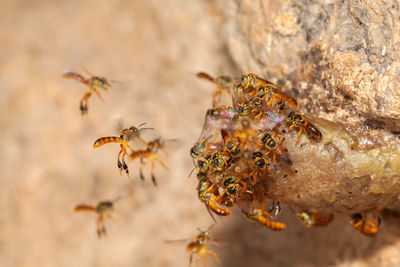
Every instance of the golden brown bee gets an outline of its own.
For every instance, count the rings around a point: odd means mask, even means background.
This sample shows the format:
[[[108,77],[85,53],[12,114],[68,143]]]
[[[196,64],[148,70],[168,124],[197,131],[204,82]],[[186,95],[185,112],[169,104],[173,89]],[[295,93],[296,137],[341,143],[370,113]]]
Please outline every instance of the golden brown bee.
[[[378,233],[380,225],[381,225],[381,219],[378,215],[374,214],[373,217],[373,221],[365,219],[367,218],[366,214],[365,214],[356,213],[351,215],[351,222],[354,228],[360,232],[368,236],[373,236]]]
[[[168,170],[168,168],[164,162],[156,155],[159,151],[159,150],[163,150],[166,155],[167,155],[167,153],[165,149],[165,140],[160,139],[162,138],[158,138],[154,140],[147,143],[146,149],[134,151],[130,156],[130,160],[135,160],[136,158],[140,158],[141,165],[142,164],[147,164],[146,159],[150,160],[151,164],[151,173],[152,181],[155,186],[157,186],[156,178],[155,177],[153,173],[153,170],[155,166],[156,161],[160,163],[162,167],[163,167]],[[140,177],[143,181],[144,180],[144,176],[142,172],[142,168],[140,168]]]
[[[245,212],[246,217],[250,220],[256,222],[257,222],[273,230],[278,231],[282,230],[286,228],[286,225],[282,223],[278,222],[274,222],[269,220],[271,217],[270,213],[267,212],[261,209],[253,209],[252,211],[247,213]]]
[[[209,231],[210,230],[204,231],[199,230],[200,233],[187,245],[186,251],[191,254],[190,255],[189,266],[191,266],[193,254],[197,254],[196,259],[196,266],[200,265],[199,264],[200,258],[203,257],[204,261],[204,266],[207,266],[207,254],[211,254],[219,265],[221,265],[221,263],[216,254],[216,253],[211,250],[207,248],[210,242],[211,243],[218,245],[220,244],[212,240]]]
[[[93,147],[96,148],[108,143],[120,143],[121,150],[118,154],[118,159],[117,164],[121,174],[124,169],[129,177],[129,172],[127,164],[125,162],[125,155],[128,155],[127,148],[129,148],[133,154],[135,151],[129,144],[130,141],[137,139],[145,143],[145,141],[140,138],[140,133],[144,130],[149,129],[153,130],[153,128],[140,128],[146,123],[142,123],[137,127],[132,126],[132,127],[121,130],[119,134],[119,137],[115,136],[103,137],[98,139],[94,142]],[[122,153],[122,157],[121,156]]]
[[[211,209],[214,213],[220,216],[225,216],[230,215],[231,211],[220,206],[219,200],[215,194],[216,192],[216,187],[206,178],[200,181],[197,187],[198,195],[199,199],[204,203],[205,203],[207,210]]]
[[[82,99],[80,103],[80,109],[82,113],[82,115],[86,114],[88,111],[88,99],[91,95],[93,92],[97,94],[99,98],[103,101],[103,100],[100,93],[99,88],[106,90],[111,86],[109,82],[105,78],[101,77],[93,76],[89,78],[85,78],[81,75],[77,73],[65,71],[62,75],[63,78],[69,78],[74,79],[80,82],[89,87],[89,89],[85,94]]]
[[[278,91],[276,85],[264,79],[253,73],[247,75],[242,77],[241,82],[242,88],[243,86],[245,93],[246,91],[252,96],[256,95],[266,101],[268,106],[272,107],[272,101],[274,101],[280,106],[285,101],[289,103],[293,108],[297,108],[297,102],[293,99],[284,95]]]
[[[251,176],[253,176],[253,184],[257,183],[256,182],[256,179],[258,174],[272,174],[272,172],[268,170],[267,169],[267,160],[265,156],[262,152],[258,151],[259,152],[253,152],[251,156],[253,164],[254,164],[256,168],[250,175]]]
[[[284,146],[279,146],[279,144],[283,141],[283,137],[275,134],[275,131],[272,131],[272,136],[270,133],[266,133],[261,139],[261,144],[263,144],[267,150],[266,155],[270,153],[271,151],[273,154],[273,158],[275,164],[276,162],[276,155],[280,155],[284,151],[288,152],[288,148]],[[285,161],[290,161],[286,163],[291,164],[290,158]]]
[[[241,153],[241,142],[240,138],[236,136],[233,138],[230,137],[229,132],[225,129],[221,129],[221,135],[223,139],[225,146],[225,148],[228,153],[231,157],[240,157]]]
[[[215,152],[211,157],[209,166],[213,172],[219,171],[220,172],[226,169],[228,165],[228,163],[226,157],[223,152]]]
[[[222,182],[223,187],[226,189],[226,193],[229,198],[233,200],[234,204],[240,196],[238,195],[245,192],[251,194],[252,192],[247,190],[247,186],[245,182],[241,181],[238,177],[232,176],[229,177],[224,179]]]
[[[328,224],[333,220],[334,216],[333,214],[330,214],[326,216],[316,213],[308,213],[304,211],[303,212],[297,213],[296,214],[302,224],[303,223],[306,227],[319,226],[324,226]]]
[[[109,218],[111,218],[111,214],[114,210],[113,203],[112,201],[101,201],[103,202],[99,202],[96,206],[92,206],[83,204],[82,205],[78,205],[74,208],[75,212],[86,211],[91,211],[96,212],[98,216],[97,217],[96,221],[97,231],[98,236],[101,237],[106,235],[106,231],[104,223],[104,219]]]
[[[216,90],[214,91],[212,95],[213,99],[213,107],[219,106],[219,105],[221,101],[221,95],[225,89],[228,92],[231,85],[232,78],[231,78],[227,76],[218,76],[215,78],[204,72],[200,72],[196,74],[198,78],[205,79],[217,85],[218,86]]]
[[[289,130],[294,127],[299,127],[299,131],[296,142],[296,146],[298,144],[302,130],[305,130],[311,138],[318,141],[322,139],[322,135],[318,128],[312,124],[302,115],[293,111],[291,111],[288,116],[287,119],[289,123],[291,123],[290,127],[289,125]]]

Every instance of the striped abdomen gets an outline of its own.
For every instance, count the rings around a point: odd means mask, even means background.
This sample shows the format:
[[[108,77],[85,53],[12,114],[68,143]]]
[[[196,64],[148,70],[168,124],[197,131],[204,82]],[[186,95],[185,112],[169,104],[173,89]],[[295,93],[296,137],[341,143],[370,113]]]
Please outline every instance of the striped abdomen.
[[[94,148],[101,146],[108,143],[121,143],[124,141],[119,137],[112,136],[110,137],[103,137],[96,140],[93,145]]]
[[[74,210],[75,212],[86,211],[96,211],[96,207],[91,206],[87,205],[77,205]]]

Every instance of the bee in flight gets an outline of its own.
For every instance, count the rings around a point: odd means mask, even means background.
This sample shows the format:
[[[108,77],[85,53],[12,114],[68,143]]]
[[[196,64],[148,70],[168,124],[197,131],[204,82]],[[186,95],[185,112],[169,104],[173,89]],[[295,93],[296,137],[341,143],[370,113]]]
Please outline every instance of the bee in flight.
[[[97,233],[99,238],[106,236],[106,231],[104,221],[107,218],[111,218],[111,214],[114,210],[114,202],[118,200],[119,198],[115,199],[117,200],[111,201],[104,201],[100,202],[95,206],[88,205],[84,204],[77,205],[74,210],[76,212],[86,211],[95,212],[97,213],[96,225],[97,229]]]
[[[207,266],[207,254],[211,254],[219,265],[221,265],[221,263],[216,253],[209,249],[208,250],[209,243],[219,246],[223,245],[219,243],[212,239],[210,234],[210,230],[213,225],[211,225],[206,231],[202,231],[202,230],[198,228],[199,232],[199,234],[194,237],[191,242],[187,245],[186,249],[187,253],[190,253],[189,266],[190,267],[192,262],[193,255],[197,253],[196,260],[196,266],[199,266],[199,262],[201,258],[202,256],[204,260],[204,266]],[[186,241],[189,239],[184,239],[182,240],[173,240],[165,241],[169,243],[176,242],[181,242]]]
[[[130,158],[132,161],[139,157],[140,159],[141,164],[147,164],[146,159],[150,161],[151,163],[151,173],[152,181],[155,186],[157,186],[156,178],[155,177],[153,173],[153,170],[155,166],[155,162],[160,162],[161,166],[168,170],[168,168],[164,162],[164,161],[160,159],[157,155],[157,154],[161,149],[167,156],[166,148],[165,150],[165,145],[167,141],[176,141],[174,140],[163,140],[160,138],[158,138],[154,140],[146,143],[146,149],[134,151],[130,156]],[[142,170],[142,168],[140,168],[140,177],[143,181],[144,180],[144,176]]]
[[[87,78],[86,78],[79,74],[75,72],[64,71],[62,75],[63,78],[68,78],[76,80],[82,83],[88,87],[89,89],[84,95],[80,103],[80,109],[82,113],[82,115],[86,114],[88,111],[88,98],[93,94],[91,93],[96,93],[101,100],[103,101],[103,99],[100,93],[100,88],[107,90],[111,86],[109,81],[105,78],[91,75],[91,77]]]
[[[196,76],[201,79],[205,79],[217,85],[218,87],[213,93],[212,98],[213,96],[213,107],[217,107],[221,101],[221,94],[222,94],[224,90],[229,92],[229,89],[232,84],[231,85],[232,80],[233,79],[227,76],[218,76],[215,78],[208,74],[204,72],[198,72]]]
[[[118,159],[117,164],[121,174],[124,169],[129,177],[129,172],[128,167],[125,161],[125,156],[128,154],[127,149],[128,147],[133,154],[135,151],[129,144],[130,141],[137,139],[144,143],[147,143],[140,137],[141,131],[146,130],[155,130],[152,128],[140,128],[147,123],[142,123],[137,127],[133,126],[129,128],[123,129],[119,132],[119,137],[117,136],[102,137],[98,139],[94,142],[93,147],[96,148],[108,143],[120,143],[121,150],[118,154]]]

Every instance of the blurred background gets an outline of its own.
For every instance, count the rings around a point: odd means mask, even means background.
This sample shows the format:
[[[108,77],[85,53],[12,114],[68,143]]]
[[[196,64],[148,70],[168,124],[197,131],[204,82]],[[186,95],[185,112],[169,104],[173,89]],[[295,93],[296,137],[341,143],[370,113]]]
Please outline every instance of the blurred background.
[[[211,105],[211,96],[214,86],[206,81],[196,79],[195,74],[199,71],[205,71],[213,75],[226,74],[235,76],[240,74],[230,56],[224,40],[224,2],[172,0],[105,1],[23,1],[0,1],[0,140],[0,266],[188,266],[189,258],[185,251],[187,242],[168,244],[164,241],[194,237],[198,233],[196,227],[207,229],[213,222],[197,196],[195,176],[187,178],[193,166],[189,150],[200,134],[206,109]],[[284,232],[272,232],[248,221],[236,209],[230,217],[217,218],[218,224],[211,230],[215,239],[226,244],[220,248],[213,248],[224,266],[398,266],[400,254],[398,219],[395,215],[388,215],[385,226],[379,235],[373,238],[362,236],[351,228],[346,217],[337,216],[334,222],[326,228],[308,229],[299,224],[290,209],[284,207],[280,220],[289,225]],[[147,140],[154,137],[179,140],[168,150],[169,156],[164,158],[170,170],[156,167],[154,171],[158,181],[158,188],[151,185],[149,165],[143,169],[147,179],[143,183],[139,178],[138,165],[130,164],[130,178],[119,174],[116,164],[119,144],[109,144],[93,150],[92,144],[98,137],[117,135],[121,127],[136,126],[144,122],[156,130],[143,137]],[[115,81],[108,92],[101,91],[104,103],[94,94],[89,100],[89,113],[81,117],[78,103],[86,90],[84,85],[61,76],[63,70],[75,71],[87,77],[85,69],[96,75]],[[82,203],[94,205],[99,201],[112,199],[126,192],[130,193],[115,204],[114,218],[106,221],[107,238],[99,239],[96,233],[94,213],[73,213],[74,206]],[[208,266],[218,266],[210,256]]]

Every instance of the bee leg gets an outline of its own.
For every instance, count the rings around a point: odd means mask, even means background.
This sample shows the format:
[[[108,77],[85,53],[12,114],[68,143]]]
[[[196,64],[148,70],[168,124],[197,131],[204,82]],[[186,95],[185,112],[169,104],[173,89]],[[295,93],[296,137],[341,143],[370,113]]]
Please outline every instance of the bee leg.
[[[118,154],[118,162],[117,160],[118,167],[120,171],[120,175],[122,175],[123,165],[120,160],[120,156],[123,151],[122,148]]]
[[[153,173],[151,173],[151,176],[153,184],[157,187],[157,184],[156,179]]]
[[[299,141],[302,131],[302,127],[298,127],[300,128],[299,131],[296,141],[295,147],[299,142]]]
[[[206,252],[207,252],[213,256],[216,262],[220,265],[221,265],[221,263],[215,252],[212,251],[207,249]]]
[[[144,176],[142,172],[142,168],[141,167],[139,172],[140,174],[140,178],[143,182],[145,180]]]
[[[129,178],[129,170],[127,165],[125,161],[125,157],[126,153],[124,150],[122,157],[122,166],[124,171],[125,169],[125,171]]]
[[[91,95],[93,91],[92,90],[88,90],[90,91],[86,92],[82,99],[80,103],[80,109],[82,113],[82,115],[86,114],[88,111],[88,99]]]

